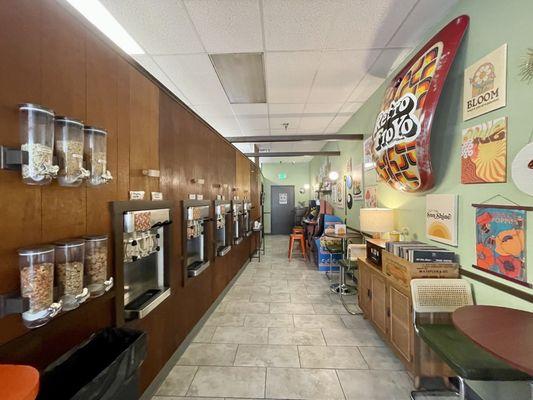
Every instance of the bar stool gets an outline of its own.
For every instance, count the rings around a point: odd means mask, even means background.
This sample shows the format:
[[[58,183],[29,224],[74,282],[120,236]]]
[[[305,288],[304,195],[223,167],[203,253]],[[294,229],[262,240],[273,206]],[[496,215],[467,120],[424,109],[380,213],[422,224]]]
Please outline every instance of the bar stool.
[[[304,228],[300,226],[296,226],[292,228],[292,233],[295,234],[303,234],[304,232]]]
[[[301,233],[292,233],[290,236],[289,248],[288,255],[289,261],[291,261],[292,255],[292,251],[294,246],[294,242],[297,241],[298,242],[299,241],[302,254],[304,259],[307,260],[307,258],[305,246],[304,235]]]
[[[39,373],[34,367],[19,365],[0,365],[0,398],[3,400],[34,400],[37,396],[39,389]]]

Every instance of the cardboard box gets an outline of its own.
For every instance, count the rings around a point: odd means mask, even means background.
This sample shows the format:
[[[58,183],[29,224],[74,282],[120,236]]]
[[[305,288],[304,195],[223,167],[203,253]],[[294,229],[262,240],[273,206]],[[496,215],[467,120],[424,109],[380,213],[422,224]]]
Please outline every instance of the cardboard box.
[[[459,278],[459,265],[456,263],[412,263],[406,260],[384,250],[382,252],[382,263],[384,273],[391,277],[392,279],[405,286],[409,286],[412,279],[423,278]]]

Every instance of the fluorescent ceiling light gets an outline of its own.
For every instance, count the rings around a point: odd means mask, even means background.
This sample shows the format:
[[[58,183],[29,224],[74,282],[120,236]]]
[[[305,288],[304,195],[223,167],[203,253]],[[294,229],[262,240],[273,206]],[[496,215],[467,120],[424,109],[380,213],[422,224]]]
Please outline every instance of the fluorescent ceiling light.
[[[227,96],[231,104],[254,103],[266,103],[266,87],[262,53],[230,53],[226,54],[210,54],[209,56],[220,81]]]
[[[131,55],[136,54],[144,54],[143,50],[139,45],[110,13],[98,0],[65,0],[71,5],[126,53]]]

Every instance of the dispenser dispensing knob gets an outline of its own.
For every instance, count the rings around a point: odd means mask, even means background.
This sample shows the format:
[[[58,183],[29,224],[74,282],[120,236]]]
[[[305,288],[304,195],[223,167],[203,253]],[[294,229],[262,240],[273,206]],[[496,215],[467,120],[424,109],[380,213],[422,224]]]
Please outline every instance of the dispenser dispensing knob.
[[[160,246],[157,246],[156,249],[156,251],[160,251]]]
[[[160,238],[160,234],[158,233],[154,236],[158,239]]]
[[[132,256],[132,261],[135,261],[139,258],[137,256]]]
[[[135,240],[134,239],[131,243],[132,246],[136,246],[137,245],[137,241]]]

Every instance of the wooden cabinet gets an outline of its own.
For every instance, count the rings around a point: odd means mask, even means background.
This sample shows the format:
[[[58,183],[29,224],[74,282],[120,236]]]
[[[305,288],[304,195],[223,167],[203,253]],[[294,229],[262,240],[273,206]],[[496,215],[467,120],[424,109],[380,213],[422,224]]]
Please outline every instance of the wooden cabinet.
[[[358,263],[359,267],[359,304],[365,317],[370,320],[382,338],[387,342],[409,371],[413,372],[413,357],[414,331],[411,314],[411,302],[409,288],[400,286],[381,271],[379,267],[366,260],[359,259]]]

